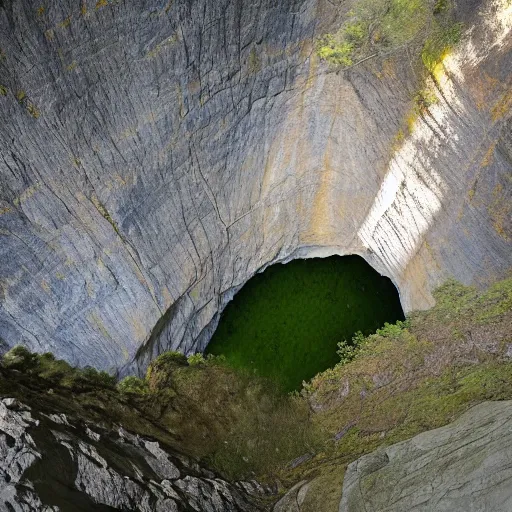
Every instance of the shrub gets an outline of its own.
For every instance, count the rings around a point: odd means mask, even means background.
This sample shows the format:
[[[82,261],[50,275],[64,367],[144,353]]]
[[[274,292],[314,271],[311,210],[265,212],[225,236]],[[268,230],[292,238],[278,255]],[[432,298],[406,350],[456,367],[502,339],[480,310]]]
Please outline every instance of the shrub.
[[[437,66],[442,60],[445,55],[460,41],[462,35],[463,23],[457,23],[452,25],[444,27],[438,25],[430,37],[426,40],[422,50],[421,56],[423,63],[429,72],[435,77],[435,70]]]
[[[38,356],[38,365],[36,371],[37,375],[43,379],[50,381],[54,383],[58,383],[67,376],[71,376],[76,370],[69,365],[66,361],[60,360],[56,360],[54,355],[51,353],[46,353]]]
[[[175,351],[168,351],[163,353],[154,360],[150,365],[155,367],[164,366],[170,364],[175,364],[183,366],[187,366],[187,357],[183,354],[179,352]]]
[[[325,34],[318,42],[317,51],[319,57],[329,63],[342,68],[351,66],[368,58],[391,53],[412,47],[414,55],[421,54],[424,65],[431,72],[446,53],[460,40],[462,25],[453,23],[452,18],[453,6],[451,0],[439,0],[435,3],[431,0],[359,0],[348,14],[350,17],[335,34]]]
[[[99,371],[91,367],[86,367],[82,369],[75,369],[69,374],[65,375],[61,381],[61,385],[68,387],[76,391],[88,391],[97,388],[114,388],[117,379],[104,371]]]
[[[150,363],[146,373],[146,380],[150,388],[153,389],[169,386],[171,381],[173,372],[178,368],[188,366],[187,357],[180,352],[172,351],[168,351],[163,353]]]
[[[206,363],[206,359],[204,357],[202,353],[195,353],[197,354],[190,355],[187,359],[189,365],[192,366],[198,365]]]
[[[378,337],[394,339],[395,338],[399,338],[410,325],[409,320],[398,321],[394,324],[385,323],[381,329],[377,329],[376,333],[365,337],[362,332],[358,331],[353,337],[350,343],[345,340],[338,343],[337,353],[340,357],[340,364],[343,365],[349,363],[355,359],[360,353],[364,353],[369,344]]]
[[[2,365],[6,368],[14,369],[22,371],[26,371],[29,370],[37,365],[37,355],[31,353],[26,347],[19,345],[14,347],[5,354],[2,359]]]
[[[351,66],[353,63],[352,56],[354,49],[354,45],[348,41],[344,41],[342,36],[341,38],[339,34],[336,35],[328,34],[319,41],[317,50],[320,58],[332,64],[344,67]]]
[[[361,347],[366,340],[366,337],[359,330],[353,337],[350,343],[345,340],[338,343],[338,347],[337,352],[340,358],[340,364],[346,364],[350,362],[355,358]]]
[[[127,376],[117,384],[117,388],[119,392],[126,394],[132,394],[143,395],[149,392],[149,387],[147,381],[143,379],[139,378],[135,376]]]

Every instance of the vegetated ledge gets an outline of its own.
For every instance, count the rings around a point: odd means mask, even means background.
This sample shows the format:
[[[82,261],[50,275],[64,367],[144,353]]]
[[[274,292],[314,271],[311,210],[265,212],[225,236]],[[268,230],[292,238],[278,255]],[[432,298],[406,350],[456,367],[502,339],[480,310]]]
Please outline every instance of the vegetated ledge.
[[[166,353],[152,363],[145,378],[130,377],[117,384],[113,378],[90,369],[77,370],[49,355],[32,355],[18,348],[5,355],[0,370],[0,396],[15,397],[38,413],[66,414],[70,422],[83,420],[88,426],[113,431],[120,425],[127,431],[158,442],[177,452],[196,458],[228,479],[250,478],[270,484],[282,494],[298,482],[308,483],[302,496],[301,512],[338,510],[344,474],[348,464],[364,454],[451,422],[471,406],[485,400],[512,399],[512,278],[497,283],[483,293],[451,281],[436,291],[437,305],[431,310],[410,315],[406,322],[389,325],[368,337],[356,336],[354,349],[340,343],[341,363],[305,384],[302,394],[282,395],[269,382],[227,367],[220,357],[204,360],[199,354],[188,359],[176,353]],[[262,510],[278,498],[267,494],[259,497]]]

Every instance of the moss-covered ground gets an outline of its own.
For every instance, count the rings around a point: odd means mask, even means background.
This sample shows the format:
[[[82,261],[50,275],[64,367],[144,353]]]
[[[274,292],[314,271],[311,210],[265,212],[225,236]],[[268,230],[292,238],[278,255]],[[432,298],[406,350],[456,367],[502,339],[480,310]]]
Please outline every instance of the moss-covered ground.
[[[234,367],[250,370],[261,376],[271,378],[282,385],[286,391],[299,390],[303,381],[336,364],[339,359],[336,354],[337,343],[344,340],[351,340],[356,330],[368,335],[386,323],[404,319],[397,291],[389,279],[379,275],[359,256],[304,260],[296,260],[284,265],[274,265],[252,278],[230,302],[223,313],[218,327],[207,349],[208,353],[225,356],[227,362]]]

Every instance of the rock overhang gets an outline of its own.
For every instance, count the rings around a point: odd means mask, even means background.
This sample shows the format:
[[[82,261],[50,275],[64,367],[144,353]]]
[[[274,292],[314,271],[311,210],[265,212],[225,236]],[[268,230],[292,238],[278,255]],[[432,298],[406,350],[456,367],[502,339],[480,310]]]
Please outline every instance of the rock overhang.
[[[167,11],[150,2],[129,8],[109,4],[86,13],[70,11],[57,2],[41,19],[23,3],[3,7],[1,44],[7,94],[0,101],[2,151],[0,221],[2,240],[0,335],[11,346],[20,342],[37,351],[50,350],[76,364],[141,372],[150,359],[166,348],[191,352],[205,347],[224,305],[249,278],[267,265],[295,258],[358,254],[395,283],[405,311],[430,307],[433,289],[449,276],[477,286],[504,274],[511,265],[510,236],[506,222],[510,193],[510,159],[501,148],[510,146],[508,95],[510,88],[510,22],[503,2],[484,2],[485,24],[468,28],[460,50],[446,60],[437,92],[438,101],[425,116],[419,116],[406,140],[396,141],[417,83],[407,63],[375,64],[338,75],[316,57],[314,40],[320,21],[329,26],[329,9],[317,1],[237,3],[228,7],[205,0],[192,3],[176,2]],[[16,96],[22,91],[41,111],[35,119]],[[33,46],[22,49],[16,41],[16,31],[25,33]]]

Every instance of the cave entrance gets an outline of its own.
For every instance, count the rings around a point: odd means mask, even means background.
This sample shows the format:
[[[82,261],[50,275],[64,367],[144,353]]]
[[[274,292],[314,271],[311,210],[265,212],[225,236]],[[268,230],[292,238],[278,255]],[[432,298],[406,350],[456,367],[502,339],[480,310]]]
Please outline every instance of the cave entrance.
[[[320,259],[295,260],[286,264],[275,264],[250,279],[227,306],[221,316],[219,324],[205,352],[225,356],[230,365],[251,370],[262,376],[273,378],[288,391],[300,389],[303,380],[309,380],[319,372],[335,365],[340,360],[336,353],[338,341],[350,340],[358,330],[368,335],[386,323],[405,319],[397,290],[390,279],[379,274],[360,256],[335,256]]]

